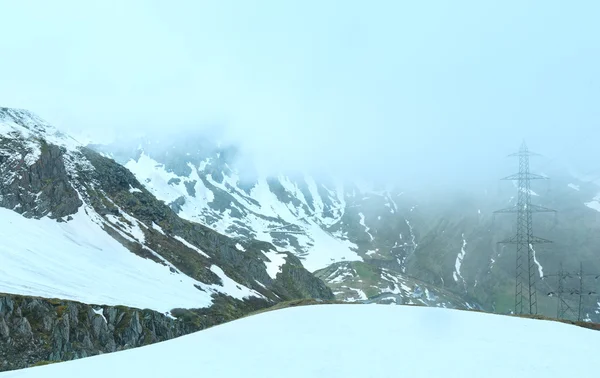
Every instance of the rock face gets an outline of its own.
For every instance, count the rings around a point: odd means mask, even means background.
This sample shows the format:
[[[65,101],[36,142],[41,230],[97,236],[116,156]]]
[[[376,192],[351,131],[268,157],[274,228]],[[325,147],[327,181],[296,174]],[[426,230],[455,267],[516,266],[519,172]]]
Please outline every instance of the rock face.
[[[175,320],[155,311],[134,309],[125,307],[95,306],[76,302],[0,294],[0,371],[10,370],[28,367],[34,365],[69,360],[136,347],[174,338],[203,328],[210,324],[193,323],[182,320]]]
[[[0,137],[0,200],[0,206],[11,209],[30,218],[38,218],[46,216],[56,219],[76,213],[82,203],[73,187],[69,184],[69,179],[64,163],[64,148],[40,140],[38,145],[28,142],[23,135],[15,135],[11,138]]]

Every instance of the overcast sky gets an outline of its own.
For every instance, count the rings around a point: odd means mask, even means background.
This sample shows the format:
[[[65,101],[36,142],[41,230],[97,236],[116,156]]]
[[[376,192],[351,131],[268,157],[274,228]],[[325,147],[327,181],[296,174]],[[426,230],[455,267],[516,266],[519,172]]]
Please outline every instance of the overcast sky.
[[[584,170],[600,168],[600,27],[600,1],[526,0],[480,1],[279,1],[132,1],[0,0],[0,106],[28,108],[70,133],[103,139],[123,130],[156,129],[181,130],[192,127],[220,126],[261,164],[272,169],[303,168],[416,179],[437,176],[446,181],[469,175],[501,176],[508,172],[492,169],[525,138],[531,147],[551,158],[561,154]]]

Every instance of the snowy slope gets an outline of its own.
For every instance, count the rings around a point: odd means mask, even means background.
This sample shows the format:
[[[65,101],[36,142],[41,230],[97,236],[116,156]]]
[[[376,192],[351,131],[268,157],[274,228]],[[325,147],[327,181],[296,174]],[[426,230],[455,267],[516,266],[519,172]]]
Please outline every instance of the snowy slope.
[[[209,225],[219,232],[233,237],[250,238],[272,243],[282,251],[294,251],[309,271],[315,271],[337,261],[363,261],[357,252],[358,247],[341,234],[332,232],[329,228],[341,221],[346,209],[344,190],[339,185],[330,189],[316,183],[310,176],[294,181],[284,175],[275,178],[261,177],[248,184],[241,181],[239,173],[226,164],[222,171],[215,175],[213,165],[220,164],[217,157],[208,157],[198,162],[186,162],[187,175],[179,175],[141,150],[139,157],[122,162],[152,194],[173,207],[182,218]],[[249,190],[242,189],[243,185],[251,186]]]
[[[73,361],[0,374],[2,378],[69,377],[103,378],[109,376],[125,377],[138,376],[149,378],[205,376],[216,377],[302,377],[352,378],[357,377],[440,377],[447,378],[484,377],[488,378],[523,377],[591,377],[599,375],[595,357],[600,343],[600,332],[559,323],[469,312],[419,307],[368,305],[322,305],[292,308],[260,314],[151,346]],[[360,352],[348,350],[348,346],[356,346]],[[569,347],[558,348],[556,343]]]
[[[316,295],[311,290],[325,288],[324,284],[313,277],[298,274],[299,279],[288,277],[277,281],[285,264],[299,266],[299,262],[273,250],[275,246],[244,242],[251,249],[245,252],[234,247],[234,241],[205,228],[182,220],[143,188],[131,173],[116,163],[82,146],[29,111],[5,108],[0,108],[0,292],[75,300],[90,304],[109,305],[123,305],[166,312],[174,308],[203,308],[211,306],[213,293],[239,300],[258,298],[266,304],[270,301]]]
[[[219,232],[235,238],[261,240],[277,246],[280,250],[293,252],[311,273],[333,263],[345,261],[363,261],[369,258],[393,258],[401,265],[406,262],[406,256],[414,251],[416,245],[408,214],[402,214],[396,199],[403,193],[394,193],[392,189],[376,190],[363,183],[359,186],[332,180],[318,180],[306,174],[288,174],[270,175],[245,171],[252,162],[244,161],[242,165],[233,151],[234,147],[220,148],[198,135],[190,135],[182,141],[172,137],[150,138],[124,143],[126,148],[119,145],[91,146],[96,150],[118,161],[129,169],[148,190],[171,207],[182,218],[210,226]]]
[[[44,297],[68,299],[90,304],[123,305],[138,308],[149,308],[163,313],[175,308],[195,308],[208,307],[212,302],[211,293],[222,291],[238,299],[261,295],[238,284],[225,287],[204,284],[185,275],[172,272],[169,265],[162,265],[135,255],[103,231],[101,218],[97,215],[92,218],[93,210],[84,208],[68,222],[61,223],[45,218],[38,220],[26,218],[12,211],[0,207],[0,292]],[[204,291],[198,290],[195,285],[201,287]]]

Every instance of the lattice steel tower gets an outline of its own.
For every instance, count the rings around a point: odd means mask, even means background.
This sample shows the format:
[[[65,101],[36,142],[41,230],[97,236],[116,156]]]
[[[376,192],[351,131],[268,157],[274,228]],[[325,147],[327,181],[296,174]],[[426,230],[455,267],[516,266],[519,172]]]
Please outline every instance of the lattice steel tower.
[[[538,155],[528,150],[524,141],[518,152],[508,156],[519,158],[519,173],[503,178],[502,180],[518,181],[518,194],[517,205],[494,212],[497,213],[517,213],[517,232],[515,236],[499,243],[503,243],[516,245],[516,267],[515,306],[514,313],[519,314],[537,314],[536,267],[534,244],[552,243],[551,241],[534,236],[532,228],[532,214],[538,212],[555,212],[554,210],[531,204],[531,197],[530,180],[547,179],[547,177],[530,173],[529,164],[530,156]]]

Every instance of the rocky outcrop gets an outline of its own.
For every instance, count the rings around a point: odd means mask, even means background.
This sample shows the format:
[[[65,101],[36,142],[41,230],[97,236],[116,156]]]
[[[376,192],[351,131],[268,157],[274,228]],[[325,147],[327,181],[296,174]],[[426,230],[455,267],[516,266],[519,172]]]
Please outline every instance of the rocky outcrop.
[[[7,139],[0,135],[0,206],[13,210],[27,217],[36,218],[47,216],[56,219],[76,213],[82,203],[77,194],[70,184],[64,162],[64,151],[60,147],[40,141],[38,155],[35,161],[28,160],[35,153],[26,149],[27,144],[14,143],[14,139]],[[24,147],[21,151],[18,147]]]
[[[177,320],[155,311],[135,309],[119,306],[95,306],[69,301],[0,294],[0,371],[12,370],[46,363],[70,360],[89,356],[132,348],[170,339],[214,325],[198,317],[193,323],[184,318]]]

